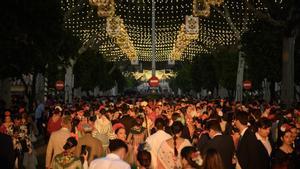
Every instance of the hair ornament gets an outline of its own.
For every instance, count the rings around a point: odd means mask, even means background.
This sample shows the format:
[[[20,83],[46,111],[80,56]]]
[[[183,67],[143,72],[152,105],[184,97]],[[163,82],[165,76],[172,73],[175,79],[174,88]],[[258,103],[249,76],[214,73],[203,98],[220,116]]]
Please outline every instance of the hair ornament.
[[[191,157],[192,161],[193,161],[199,165],[200,167],[202,165],[203,161],[202,159],[199,151],[195,152],[194,151],[191,155]]]
[[[143,151],[144,150],[150,152],[151,150],[151,148],[149,144],[145,142],[143,143],[141,143],[138,148],[138,151]]]

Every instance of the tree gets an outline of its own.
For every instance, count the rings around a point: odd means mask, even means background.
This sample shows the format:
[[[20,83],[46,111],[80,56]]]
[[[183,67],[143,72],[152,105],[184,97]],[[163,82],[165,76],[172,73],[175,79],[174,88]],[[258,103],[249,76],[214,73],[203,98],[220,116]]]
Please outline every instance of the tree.
[[[115,82],[117,84],[118,90],[119,92],[123,92],[125,88],[127,85],[127,77],[124,76],[121,71],[119,67],[118,69],[118,64],[116,63],[112,63],[111,61],[108,68],[111,70],[107,73],[111,73],[110,74],[112,78]]]
[[[125,83],[124,87],[129,88],[134,88],[138,86],[138,85],[142,83],[142,81],[135,78],[132,73],[128,73],[125,78],[126,82],[126,85]]]
[[[80,48],[81,44],[78,38],[73,36],[70,32],[64,32],[63,36],[62,34],[61,40],[57,46],[57,56],[53,60],[49,60],[46,67],[45,75],[48,79],[48,86],[54,88],[57,80],[63,80],[65,77],[66,69],[70,66],[72,66],[70,60],[75,60],[79,57],[78,50]]]
[[[104,67],[104,59],[101,55],[97,55],[96,51],[88,50],[83,54],[79,56],[74,66],[74,71],[73,69],[75,81],[74,79],[75,88],[76,87],[82,87],[82,90],[87,91],[92,90],[97,86],[100,88],[104,79],[105,68]]]
[[[219,49],[215,51],[211,54],[203,54],[195,57],[192,63],[186,63],[178,70],[175,78],[171,79],[170,84],[171,88],[177,90],[178,87],[184,92],[188,92],[193,89],[198,92],[200,92],[202,88],[207,89],[211,91],[219,85],[227,89],[230,97],[233,98],[235,89],[237,68],[238,64],[238,54],[239,52],[236,47],[232,46],[228,47],[219,47]]]
[[[0,38],[1,36],[0,44],[1,48],[0,53],[2,62],[0,64],[1,69],[0,78],[16,77],[22,80],[26,89],[25,93],[29,99],[29,110],[32,111],[32,104],[35,98],[35,84],[38,73],[45,73],[47,65],[53,63],[59,63],[66,64],[69,60],[70,55],[72,55],[79,49],[74,49],[77,45],[77,39],[67,34],[64,30],[60,8],[58,0],[33,0],[29,1],[23,0],[12,0],[10,1],[4,1],[1,6],[1,10],[0,22],[6,24],[1,24],[0,29]],[[27,86],[22,77],[25,74],[31,74],[33,78],[31,86]],[[71,49],[72,52],[65,49]]]
[[[227,89],[230,98],[233,98],[236,82],[236,78],[238,62],[239,52],[236,47],[220,47],[220,49],[214,52],[214,59],[215,61],[214,68],[216,72],[216,76],[218,80],[219,85]]]
[[[173,90],[177,90],[179,88],[184,92],[188,92],[192,90],[192,83],[191,72],[191,68],[192,68],[190,64],[183,64],[181,68],[177,71],[175,78],[171,79],[170,82],[170,86]]]
[[[295,45],[295,41],[299,31],[300,21],[300,2],[297,0],[288,0],[280,1],[262,0],[261,5],[257,5],[258,0],[254,0],[248,1],[249,0],[244,0],[247,5],[247,9],[251,10],[258,19],[265,21],[269,23],[275,27],[275,29],[279,30],[281,34],[278,38],[282,40],[282,72],[281,95],[281,99],[283,103],[290,107],[294,101],[294,65]],[[267,9],[265,10],[259,10],[261,9]]]
[[[295,81],[296,85],[300,86],[300,37],[298,37],[296,41],[295,54]],[[297,92],[295,93],[298,97],[299,99],[300,97],[300,90],[294,90]]]
[[[95,87],[97,87],[102,91],[106,91],[112,88],[116,85],[118,85],[118,89],[121,91],[123,90],[126,82],[125,78],[117,67],[117,66],[110,62],[108,62],[104,59],[103,55],[95,51],[91,50],[87,50],[86,52],[79,56],[74,66],[75,87],[81,87],[83,91],[87,91],[94,90]]]
[[[192,84],[194,90],[198,92],[200,92],[202,88],[207,89],[211,91],[214,91],[214,88],[217,87],[217,83],[216,74],[214,67],[214,59],[213,55],[209,54],[204,54],[194,57],[192,64],[191,72]]]
[[[266,77],[271,84],[270,88],[271,92],[271,98],[273,99],[275,96],[275,82],[280,82],[281,78],[281,59],[282,51],[281,47],[282,43],[278,37],[280,36],[280,32],[274,28],[274,26],[264,21],[258,21],[250,27],[248,31],[242,35],[242,49],[245,53],[246,64],[248,68],[245,76],[248,77],[248,80],[251,80],[253,84],[253,88],[260,90],[262,89],[261,83]]]

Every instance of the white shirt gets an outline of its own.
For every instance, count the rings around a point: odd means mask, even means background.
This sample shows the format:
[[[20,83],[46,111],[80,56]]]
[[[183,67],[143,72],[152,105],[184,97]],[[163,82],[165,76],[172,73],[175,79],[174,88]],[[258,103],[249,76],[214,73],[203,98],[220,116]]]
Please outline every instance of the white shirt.
[[[109,154],[105,157],[93,160],[90,165],[89,169],[131,169],[130,165],[121,159],[120,158],[118,155],[112,153],[110,154]]]
[[[240,135],[242,138],[245,132],[248,128],[247,126],[244,130],[243,128],[243,130],[240,134]]]
[[[157,162],[157,157],[156,159],[158,151],[162,142],[170,138],[172,138],[172,136],[167,133],[166,132],[162,130],[158,130],[157,132],[150,136],[146,139],[146,144],[147,142],[150,146],[151,150],[150,150],[152,158],[152,164],[154,168],[156,168]]]
[[[266,149],[270,157],[272,149],[272,148],[268,138],[264,139],[256,132],[255,134],[257,139],[262,142],[262,143]]]

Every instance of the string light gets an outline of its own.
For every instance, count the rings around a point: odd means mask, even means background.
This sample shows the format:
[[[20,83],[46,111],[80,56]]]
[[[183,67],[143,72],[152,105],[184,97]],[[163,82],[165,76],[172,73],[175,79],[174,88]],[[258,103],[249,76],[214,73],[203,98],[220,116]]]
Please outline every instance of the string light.
[[[65,28],[72,31],[75,36],[79,37],[84,46],[95,48],[99,50],[105,57],[112,61],[126,60],[134,57],[141,61],[151,61],[151,0],[61,0],[61,8],[64,13]],[[198,15],[194,8],[195,0],[156,0],[156,35],[157,39],[156,50],[156,61],[167,61],[174,51],[180,32],[182,32],[183,22],[186,27],[185,19],[186,15],[193,15],[199,17],[199,32],[197,38],[193,38],[189,43],[185,45],[185,50],[181,50],[179,55],[175,55],[177,60],[190,60],[195,56],[201,53],[207,53],[221,45],[231,45],[236,43],[236,38],[234,32],[226,20],[213,6],[223,11],[223,6],[226,6],[230,12],[230,17],[237,29],[241,34],[247,30],[248,25],[254,21],[254,15],[247,10],[244,1],[228,0],[202,0],[208,3],[210,9],[209,16],[203,15]],[[118,29],[111,28],[112,33],[107,27],[111,18],[120,18],[120,23],[117,24]],[[264,9],[262,3],[257,0],[255,7]],[[123,37],[118,39],[116,32],[121,32]],[[98,8],[100,2],[103,8]],[[99,18],[99,10],[103,10],[100,14]],[[201,4],[200,0],[196,0]]]

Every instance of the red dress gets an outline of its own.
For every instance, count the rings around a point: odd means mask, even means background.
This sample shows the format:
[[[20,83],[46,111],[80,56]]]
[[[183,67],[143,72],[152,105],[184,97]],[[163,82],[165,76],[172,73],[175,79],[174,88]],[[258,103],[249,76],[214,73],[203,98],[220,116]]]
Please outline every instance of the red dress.
[[[47,130],[50,136],[51,134],[51,133],[60,129],[61,127],[61,123],[62,121],[61,116],[58,120],[54,121],[53,118],[50,118],[48,122],[47,129]]]

